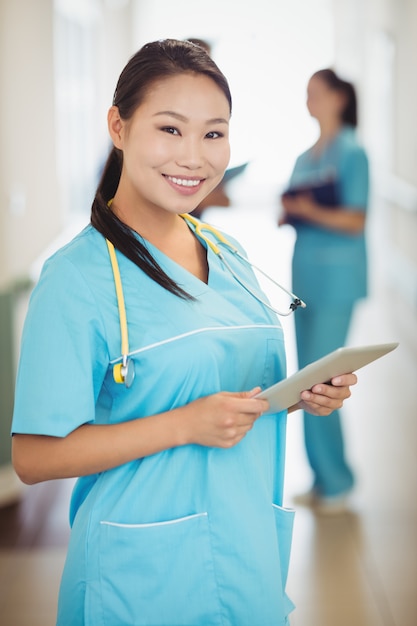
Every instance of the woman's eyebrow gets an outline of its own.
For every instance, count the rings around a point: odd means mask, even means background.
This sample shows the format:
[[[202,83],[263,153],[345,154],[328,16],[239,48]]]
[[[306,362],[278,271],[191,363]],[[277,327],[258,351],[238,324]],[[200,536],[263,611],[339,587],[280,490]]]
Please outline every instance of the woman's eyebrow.
[[[163,110],[165,111],[160,111],[154,114],[154,117],[158,116],[167,115],[185,123],[189,122],[189,118],[177,112],[168,110]],[[207,120],[206,124],[229,124],[228,120],[224,118],[215,118]]]

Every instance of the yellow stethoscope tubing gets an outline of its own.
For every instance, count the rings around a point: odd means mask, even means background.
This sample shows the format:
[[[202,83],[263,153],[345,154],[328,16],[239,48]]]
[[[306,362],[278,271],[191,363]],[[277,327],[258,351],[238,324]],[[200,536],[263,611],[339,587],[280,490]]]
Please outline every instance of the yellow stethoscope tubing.
[[[216,238],[220,242],[230,249],[233,253],[238,253],[237,248],[230,243],[219,231],[212,226],[205,223],[201,222],[192,216],[188,214],[180,214],[180,217],[192,224],[195,228],[195,231],[198,236],[205,241],[205,242],[211,249],[216,255],[222,257],[221,251],[219,247],[212,241],[203,235],[202,231],[205,230],[212,233]]]
[[[266,307],[275,313],[281,316],[289,316],[297,307],[305,308],[306,304],[297,296],[285,288],[264,271],[241,254],[237,248],[229,241],[216,229],[212,226],[199,221],[189,214],[181,214],[181,217],[186,221],[190,222],[195,228],[196,235],[202,239],[221,260],[232,275],[243,288]],[[249,285],[239,277],[227,261],[218,246],[211,240],[203,234],[203,230],[212,233],[217,241],[226,247],[244,262],[251,267],[255,269],[276,286],[285,292],[293,300],[288,311],[284,312],[277,309],[253,292]]]
[[[129,351],[128,330],[126,311],[122,284],[119,267],[114,246],[106,237],[107,245],[111,263],[115,285],[119,316],[121,339],[122,362],[114,365],[113,370],[114,379],[117,383],[121,383],[125,382],[125,378],[127,371],[127,363]]]

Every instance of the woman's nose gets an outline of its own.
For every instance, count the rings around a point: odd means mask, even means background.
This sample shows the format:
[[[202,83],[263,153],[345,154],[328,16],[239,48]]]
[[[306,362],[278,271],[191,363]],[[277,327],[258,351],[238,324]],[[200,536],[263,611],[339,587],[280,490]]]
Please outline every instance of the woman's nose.
[[[180,152],[177,157],[177,162],[180,166],[195,170],[203,166],[205,160],[204,149],[200,140],[190,138],[183,140]]]

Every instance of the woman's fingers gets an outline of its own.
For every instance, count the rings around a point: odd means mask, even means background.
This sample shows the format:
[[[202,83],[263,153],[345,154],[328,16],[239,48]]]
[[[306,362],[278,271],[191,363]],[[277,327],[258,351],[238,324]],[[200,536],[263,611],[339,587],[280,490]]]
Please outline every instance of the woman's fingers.
[[[326,383],[322,383],[315,385],[309,390],[303,391],[301,395],[301,408],[311,413],[319,415],[326,415],[333,411],[342,407],[344,401],[351,396],[350,386],[356,384],[357,378],[355,374],[351,373],[338,376],[332,379],[330,384]]]
[[[198,400],[188,405],[191,419],[190,424],[193,431],[191,442],[207,446],[222,447],[231,447],[240,441],[251,428],[255,422],[269,406],[267,401],[254,397],[261,389],[256,388],[248,392],[235,393],[221,392]]]

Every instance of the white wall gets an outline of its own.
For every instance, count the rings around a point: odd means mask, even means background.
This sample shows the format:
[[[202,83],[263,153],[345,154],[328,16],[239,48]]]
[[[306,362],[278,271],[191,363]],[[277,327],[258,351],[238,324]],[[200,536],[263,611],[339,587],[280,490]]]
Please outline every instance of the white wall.
[[[52,0],[0,0],[0,83],[1,87],[0,116],[0,286],[26,273],[28,265],[59,230],[62,218],[61,213],[55,163],[55,120],[54,109]]]
[[[352,73],[359,83],[362,106],[362,133],[370,154],[373,174],[373,202],[369,233],[374,257],[374,280],[386,297],[386,306],[402,319],[401,330],[417,347],[417,248],[415,244],[417,237],[417,126],[415,122],[417,107],[417,75],[415,66],[417,57],[417,3],[413,0],[333,0],[335,9],[336,57],[338,63]]]

